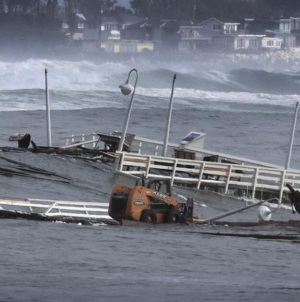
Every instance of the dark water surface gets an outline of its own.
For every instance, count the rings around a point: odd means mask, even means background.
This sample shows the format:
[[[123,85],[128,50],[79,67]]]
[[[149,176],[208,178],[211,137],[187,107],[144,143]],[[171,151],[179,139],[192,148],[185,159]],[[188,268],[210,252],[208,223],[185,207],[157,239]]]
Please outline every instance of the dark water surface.
[[[84,226],[12,220],[0,220],[0,232],[2,240],[0,249],[1,257],[1,301],[242,301],[298,301],[299,290],[297,257],[299,244],[287,242],[268,241],[246,238],[212,237],[197,233],[207,228],[196,226],[179,226],[175,228],[168,226],[140,227],[98,226]]]

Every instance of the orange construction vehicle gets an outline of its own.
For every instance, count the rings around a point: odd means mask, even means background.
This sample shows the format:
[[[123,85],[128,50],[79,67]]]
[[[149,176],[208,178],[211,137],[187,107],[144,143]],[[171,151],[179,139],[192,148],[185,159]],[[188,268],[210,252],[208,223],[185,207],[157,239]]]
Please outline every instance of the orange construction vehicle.
[[[145,222],[152,223],[185,223],[192,222],[193,218],[193,206],[194,202],[192,198],[188,198],[185,203],[179,203],[171,194],[171,185],[169,180],[161,179],[148,179],[142,178],[138,180],[133,188],[126,187],[120,184],[116,185],[112,191],[110,199],[108,214],[122,225],[124,220]]]

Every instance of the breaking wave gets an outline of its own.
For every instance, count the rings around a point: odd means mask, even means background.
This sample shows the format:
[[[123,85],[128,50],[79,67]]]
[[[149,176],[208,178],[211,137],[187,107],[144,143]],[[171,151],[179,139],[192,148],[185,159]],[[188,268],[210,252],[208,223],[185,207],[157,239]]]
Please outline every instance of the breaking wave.
[[[173,75],[177,75],[174,97],[179,105],[203,106],[203,102],[240,103],[275,105],[293,105],[300,94],[300,50],[294,49],[288,51],[281,51],[248,55],[236,54],[202,55],[192,60],[154,61],[133,59],[128,62],[111,62],[69,61],[32,59],[21,62],[0,62],[0,97],[1,111],[44,109],[45,69],[48,69],[48,82],[51,98],[59,101],[53,103],[52,109],[74,109],[108,107],[127,107],[127,103],[124,103],[124,97],[120,94],[118,86],[126,81],[129,69],[137,68],[139,72],[136,95],[140,100],[141,106],[148,107],[160,104],[164,106],[168,104],[172,85]],[[130,81],[133,86],[135,79],[135,75],[133,72]]]

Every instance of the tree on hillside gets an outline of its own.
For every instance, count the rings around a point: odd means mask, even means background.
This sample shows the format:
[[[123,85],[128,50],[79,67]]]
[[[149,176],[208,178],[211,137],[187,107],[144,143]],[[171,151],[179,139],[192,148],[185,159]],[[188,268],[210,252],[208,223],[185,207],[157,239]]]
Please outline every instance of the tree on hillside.
[[[290,0],[183,0],[131,0],[130,3],[132,9],[134,10],[135,14],[150,18],[165,19],[176,19],[182,21],[190,21],[195,19],[196,23],[212,17],[236,20],[242,19],[247,17],[256,18],[269,17],[279,19],[284,11],[286,17],[299,16],[300,14],[300,1]]]
[[[131,0],[130,3],[131,7],[134,11],[136,15],[145,17],[149,18],[151,14],[153,6],[153,2],[154,4],[155,0]]]
[[[3,14],[4,12],[4,0],[0,0],[0,14]]]
[[[115,7],[111,10],[111,14],[127,14],[132,15],[133,13],[134,12],[130,9],[128,9],[122,6],[113,6]]]
[[[298,0],[263,0],[269,5],[267,6],[272,7],[272,11],[277,15],[273,17],[279,18],[282,17],[299,17],[300,15],[300,1]]]

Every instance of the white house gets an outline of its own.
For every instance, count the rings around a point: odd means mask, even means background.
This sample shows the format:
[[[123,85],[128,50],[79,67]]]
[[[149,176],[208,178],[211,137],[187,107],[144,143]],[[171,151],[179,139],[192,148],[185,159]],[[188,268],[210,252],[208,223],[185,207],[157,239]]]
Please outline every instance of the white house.
[[[211,18],[198,24],[199,27],[202,35],[232,35],[237,33],[238,31],[238,25],[241,23],[233,22],[224,22],[219,20],[215,18]]]
[[[279,38],[265,37],[262,40],[262,48],[265,49],[280,49],[282,48],[282,44],[283,40]]]
[[[257,50],[261,49],[262,45],[262,41],[265,36],[266,35],[238,35],[235,37],[234,44],[234,49],[237,50]]]
[[[238,27],[239,23],[235,22],[224,22],[219,20],[215,18],[211,18],[207,20],[200,23],[195,26],[191,25],[185,26],[180,26],[181,41],[179,43],[179,51],[192,51],[210,48],[216,50],[234,50],[234,39],[238,32]]]
[[[180,31],[181,39],[179,43],[179,51],[183,52],[186,51],[193,51],[201,49],[211,42],[211,37],[209,36],[202,35],[202,27],[200,26],[195,26],[189,25],[187,26],[180,26]]]
[[[85,25],[83,37],[84,37],[83,46],[83,52],[93,52],[98,51],[102,48],[110,52],[114,52],[114,45],[119,43],[112,43],[113,40],[115,42],[120,41],[120,30],[125,28],[125,27],[139,22],[146,19],[141,18],[134,15],[126,14],[119,14],[114,16],[102,16],[101,21],[96,23],[91,21],[87,20]]]
[[[75,27],[76,27],[72,37],[71,37],[70,27],[68,23],[68,19],[66,15],[62,15],[61,18],[63,22],[62,23],[62,32],[66,34],[66,36],[70,36],[71,39],[74,40],[83,40],[83,36],[84,26],[86,19],[82,14],[76,14],[75,17]]]

